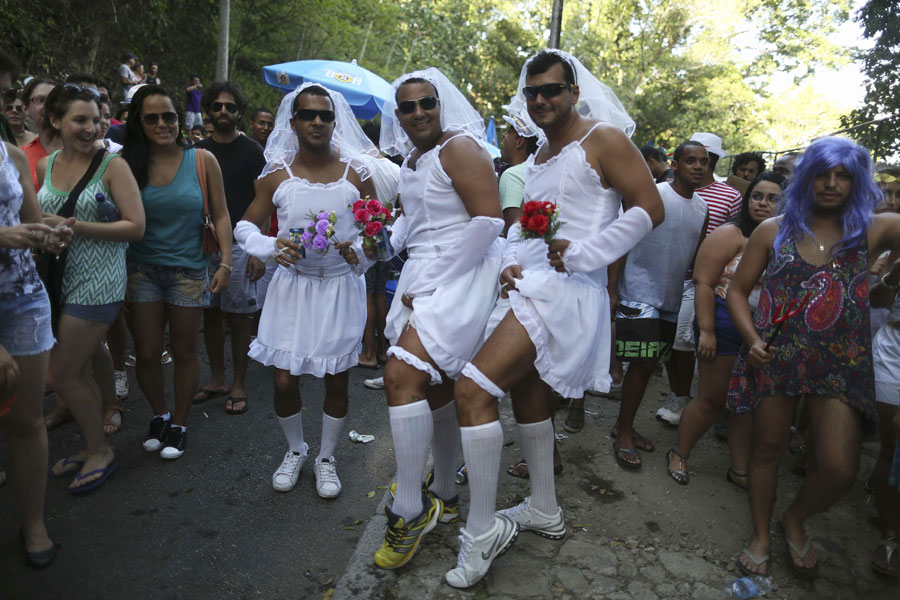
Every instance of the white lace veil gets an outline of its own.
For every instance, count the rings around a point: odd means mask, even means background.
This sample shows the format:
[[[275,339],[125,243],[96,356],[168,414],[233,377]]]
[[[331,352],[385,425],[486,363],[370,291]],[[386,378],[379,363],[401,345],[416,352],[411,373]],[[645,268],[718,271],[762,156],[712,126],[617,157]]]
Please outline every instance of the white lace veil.
[[[620,129],[629,137],[634,133],[635,124],[612,89],[592,75],[580,61],[569,53],[556,49],[547,49],[547,51],[558,55],[571,66],[580,92],[576,110],[584,116],[606,122]],[[539,132],[539,138],[542,142],[545,138],[543,131],[537,128],[529,116],[523,91],[525,84],[527,68],[533,57],[527,60],[521,70],[516,94],[505,107],[508,113],[524,119],[531,129]]]
[[[277,112],[274,129],[268,139],[264,153],[267,162],[259,178],[290,165],[299,149],[297,136],[290,126],[293,104],[296,97],[302,90],[314,86],[324,89],[332,99],[335,113],[335,127],[331,142],[332,148],[340,154],[341,158],[350,161],[353,166],[365,180],[368,176],[367,170],[354,158],[361,154],[379,156],[378,150],[361,129],[349,105],[341,93],[315,82],[305,82],[293,91],[285,95],[281,102]]]
[[[393,81],[391,86],[392,92],[382,107],[382,120],[379,145],[384,152],[391,156],[398,155],[406,156],[413,149],[413,144],[401,127],[395,113],[397,106],[395,98],[397,90],[404,81],[413,78],[421,78],[431,83],[438,93],[442,130],[454,130],[469,133],[483,145],[486,143],[484,119],[472,106],[465,97],[448,79],[441,71],[432,66],[426,69],[405,74]]]

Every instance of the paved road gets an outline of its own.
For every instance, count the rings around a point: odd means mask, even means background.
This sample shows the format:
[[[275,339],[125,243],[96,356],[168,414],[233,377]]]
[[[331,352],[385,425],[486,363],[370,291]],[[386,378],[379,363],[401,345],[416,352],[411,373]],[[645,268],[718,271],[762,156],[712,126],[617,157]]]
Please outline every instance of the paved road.
[[[145,452],[140,445],[151,415],[130,369],[131,390],[123,430],[112,437],[120,468],[101,489],[84,497],[71,497],[65,490],[71,478],[49,479],[47,498],[47,524],[52,537],[63,546],[53,567],[39,573],[25,567],[18,535],[17,501],[10,483],[0,490],[0,599],[87,599],[264,598],[269,599],[318,598],[338,580],[379,500],[395,469],[388,418],[383,392],[367,390],[362,379],[378,375],[366,369],[352,369],[350,381],[351,405],[347,429],[376,435],[376,442],[364,445],[342,440],[336,455],[344,493],[334,501],[321,500],[316,494],[311,460],[305,465],[298,487],[286,495],[272,491],[271,476],[287,450],[272,407],[272,376],[269,370],[252,361],[247,379],[251,410],[241,417],[224,413],[224,397],[193,407],[187,449],[183,458],[170,462]],[[318,379],[302,378],[305,435],[314,455],[320,441],[323,386]],[[52,462],[80,448],[80,437],[73,423],[50,433],[50,458]],[[0,464],[5,463],[8,452],[4,439],[0,443]],[[166,366],[167,389],[171,390],[172,366]]]

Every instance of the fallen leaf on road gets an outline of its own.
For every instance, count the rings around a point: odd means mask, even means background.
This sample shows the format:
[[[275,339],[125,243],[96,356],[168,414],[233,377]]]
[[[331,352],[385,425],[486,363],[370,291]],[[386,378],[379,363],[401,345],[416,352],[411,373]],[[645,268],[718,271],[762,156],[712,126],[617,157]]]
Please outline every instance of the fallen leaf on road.
[[[375,492],[374,490],[367,493],[367,498],[372,498],[375,496]]]

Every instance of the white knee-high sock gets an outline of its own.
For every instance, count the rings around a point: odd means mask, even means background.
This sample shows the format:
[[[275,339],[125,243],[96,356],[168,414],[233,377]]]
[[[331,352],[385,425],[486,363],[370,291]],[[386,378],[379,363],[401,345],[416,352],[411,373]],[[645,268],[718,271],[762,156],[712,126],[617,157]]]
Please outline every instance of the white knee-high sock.
[[[554,429],[551,419],[539,422],[527,424],[519,423],[520,441],[525,458],[528,465],[531,487],[531,506],[542,512],[552,515],[556,513],[558,507],[555,492],[555,484],[553,468]]]
[[[346,418],[347,417],[339,418],[332,417],[323,412],[322,435],[320,450],[316,460],[325,458],[326,459],[333,457],[336,446],[342,433]]]
[[[390,406],[389,411],[397,468],[397,488],[391,511],[400,516],[406,522],[418,516],[423,511],[421,485],[423,473],[427,459],[428,448],[433,434],[433,421],[430,408],[426,399],[402,406]]]
[[[458,424],[455,401],[451,401],[444,406],[432,412],[434,424],[434,432],[431,446],[434,465],[434,480],[429,489],[441,499],[448,500],[456,496],[455,483],[455,476],[460,447],[460,429]]]
[[[278,422],[281,427],[290,450],[296,453],[306,453],[306,446],[304,442],[304,438],[302,422],[302,410],[294,415],[287,417],[278,417]]]
[[[482,425],[460,428],[462,447],[468,471],[470,495],[470,507],[465,528],[471,535],[476,536],[488,530],[493,523],[493,516],[496,510],[496,500],[500,463],[503,444],[503,430],[498,420]]]

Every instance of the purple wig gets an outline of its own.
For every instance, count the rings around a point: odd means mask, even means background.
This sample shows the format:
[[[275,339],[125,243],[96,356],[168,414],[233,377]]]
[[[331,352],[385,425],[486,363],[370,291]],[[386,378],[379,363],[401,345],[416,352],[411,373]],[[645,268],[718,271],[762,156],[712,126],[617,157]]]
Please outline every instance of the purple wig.
[[[813,236],[807,224],[814,205],[813,185],[816,176],[840,164],[849,172],[853,180],[850,196],[841,215],[843,223],[843,238],[836,244],[838,252],[866,243],[866,233],[871,220],[874,207],[883,195],[873,179],[873,166],[868,150],[846,138],[826,137],[811,144],[800,159],[785,194],[782,208],[783,222],[775,238],[774,247],[776,258],[782,244],[794,235],[798,241],[805,235]]]

